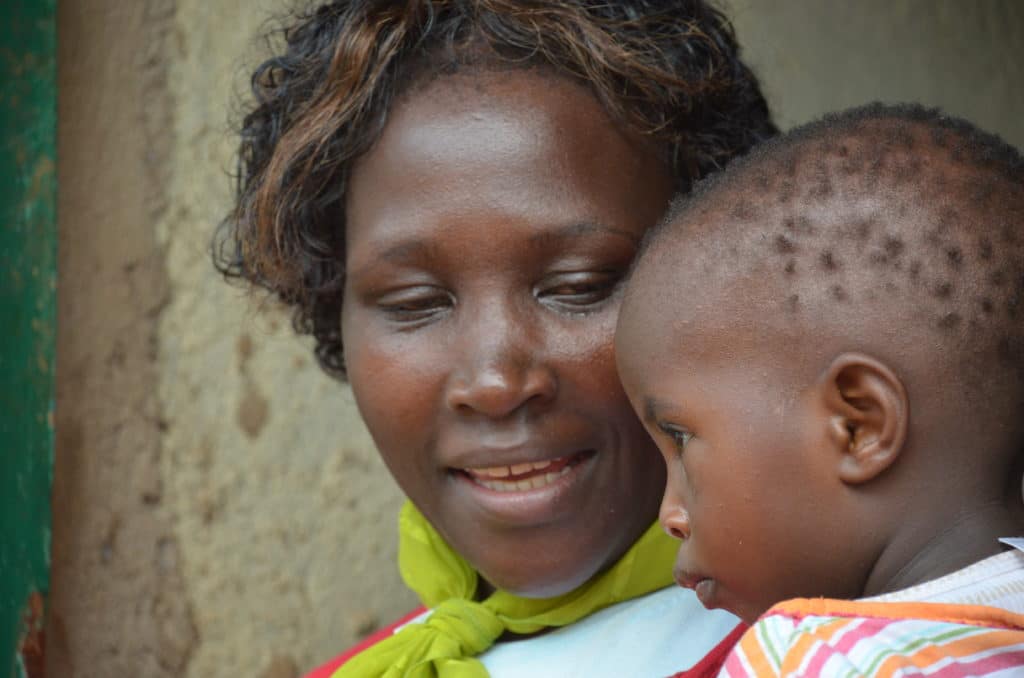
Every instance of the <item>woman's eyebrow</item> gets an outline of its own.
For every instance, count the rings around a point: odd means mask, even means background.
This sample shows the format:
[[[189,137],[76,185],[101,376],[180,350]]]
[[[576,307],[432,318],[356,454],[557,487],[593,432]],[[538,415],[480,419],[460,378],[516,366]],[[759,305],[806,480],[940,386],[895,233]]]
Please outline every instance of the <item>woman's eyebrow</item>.
[[[349,269],[349,275],[357,275],[370,271],[384,261],[396,264],[405,264],[438,258],[442,256],[443,249],[438,243],[424,239],[411,238],[401,240],[391,245],[371,246],[366,257],[367,263],[356,269]],[[531,235],[529,241],[531,246],[540,249],[556,246],[586,234],[596,233],[609,234],[626,240],[635,247],[639,244],[639,238],[631,232],[606,226],[595,222],[576,222],[551,230],[547,230]]]
[[[552,230],[548,230],[534,234],[530,239],[533,246],[545,247],[561,243],[567,240],[571,240],[585,234],[596,233],[609,234],[620,237],[630,242],[634,246],[639,245],[639,238],[631,232],[614,228],[595,222],[575,222]]]
[[[367,262],[355,269],[349,269],[349,275],[359,275],[371,272],[383,262],[393,263],[398,265],[424,261],[439,256],[440,249],[436,243],[421,239],[404,239],[391,245],[385,243],[379,246],[371,246],[365,257],[360,257]]]
[[[420,259],[427,258],[436,254],[437,249],[436,245],[425,240],[415,239],[410,240],[404,240],[393,245],[385,247],[376,254],[375,258],[385,260],[396,263],[403,263],[412,259]]]

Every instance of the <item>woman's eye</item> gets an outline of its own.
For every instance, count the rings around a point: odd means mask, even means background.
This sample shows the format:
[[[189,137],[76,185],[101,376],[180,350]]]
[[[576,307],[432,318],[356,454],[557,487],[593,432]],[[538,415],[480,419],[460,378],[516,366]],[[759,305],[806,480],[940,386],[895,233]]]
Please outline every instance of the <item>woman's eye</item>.
[[[537,287],[535,294],[540,299],[569,307],[585,307],[600,303],[612,295],[620,278],[617,274],[609,272],[582,272],[576,273],[560,274],[549,278]]]
[[[446,311],[454,305],[450,294],[437,288],[427,286],[402,290],[385,295],[377,301],[378,308],[389,317],[397,322],[415,322],[429,319]]]

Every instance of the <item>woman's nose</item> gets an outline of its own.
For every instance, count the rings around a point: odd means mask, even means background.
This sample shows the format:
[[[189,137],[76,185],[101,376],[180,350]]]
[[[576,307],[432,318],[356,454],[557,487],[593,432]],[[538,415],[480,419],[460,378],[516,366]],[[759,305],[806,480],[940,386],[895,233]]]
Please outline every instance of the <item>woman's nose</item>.
[[[687,540],[690,535],[690,522],[689,515],[685,508],[671,493],[666,493],[661,505],[659,516],[659,521],[667,534],[680,540]]]
[[[481,414],[491,418],[500,418],[510,415],[525,406],[535,406],[553,399],[557,389],[557,379],[553,369],[546,359],[543,343],[536,335],[538,327],[524,327],[525,319],[495,318],[491,315],[490,320],[481,316],[477,327],[467,331],[452,349],[460,353],[456,357],[456,365],[450,377],[446,397],[448,407],[457,412]]]

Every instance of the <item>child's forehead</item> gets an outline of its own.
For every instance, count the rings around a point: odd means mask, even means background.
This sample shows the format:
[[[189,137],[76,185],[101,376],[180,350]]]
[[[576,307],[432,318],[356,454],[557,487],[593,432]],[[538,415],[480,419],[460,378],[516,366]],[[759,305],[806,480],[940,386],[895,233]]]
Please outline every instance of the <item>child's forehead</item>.
[[[725,259],[717,261],[680,242],[659,248],[643,261],[630,279],[619,317],[619,342],[654,355],[671,353],[680,358],[712,359],[722,351],[735,354],[747,348],[758,350],[766,348],[765,319],[762,312],[770,307],[779,293],[771,279],[768,261],[743,273]]]

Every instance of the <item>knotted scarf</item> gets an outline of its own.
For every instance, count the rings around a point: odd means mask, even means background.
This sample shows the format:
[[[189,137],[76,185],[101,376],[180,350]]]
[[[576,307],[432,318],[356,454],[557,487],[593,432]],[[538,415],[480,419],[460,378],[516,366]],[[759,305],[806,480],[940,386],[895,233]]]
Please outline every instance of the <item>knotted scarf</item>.
[[[397,633],[358,654],[333,673],[332,678],[488,678],[488,673],[476,656],[488,649],[503,633],[532,634],[545,628],[569,625],[603,608],[665,587],[672,583],[672,568],[678,544],[664,533],[655,522],[614,566],[569,593],[550,599],[529,599],[498,590],[482,601],[473,601],[479,576],[447,543],[410,502],[405,503],[399,517],[400,540],[399,569],[405,582],[432,612],[424,622],[409,624]]]

